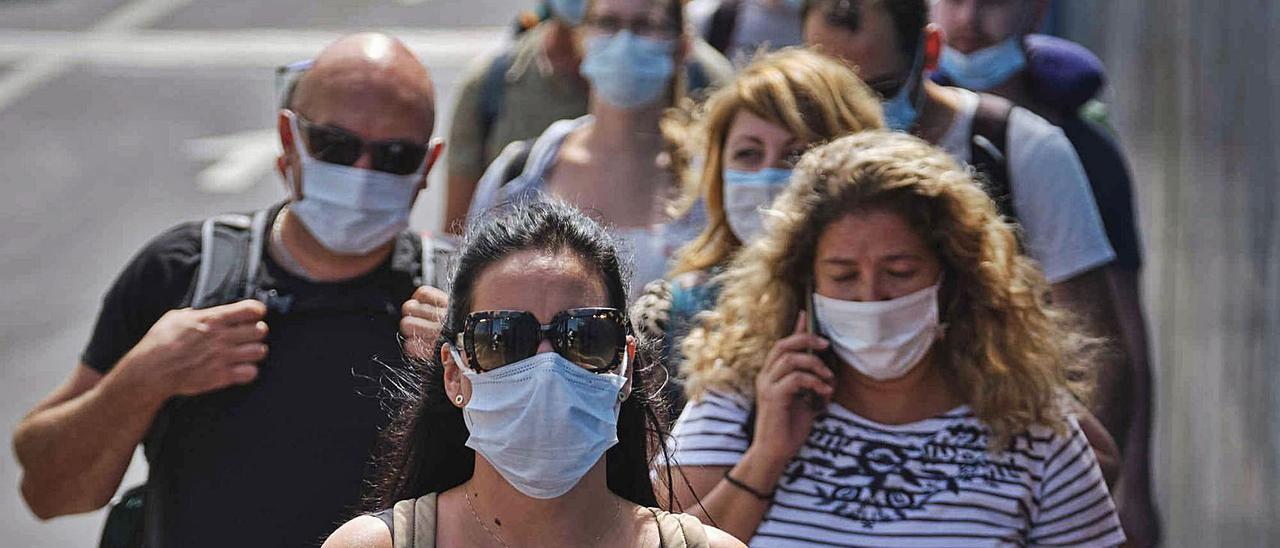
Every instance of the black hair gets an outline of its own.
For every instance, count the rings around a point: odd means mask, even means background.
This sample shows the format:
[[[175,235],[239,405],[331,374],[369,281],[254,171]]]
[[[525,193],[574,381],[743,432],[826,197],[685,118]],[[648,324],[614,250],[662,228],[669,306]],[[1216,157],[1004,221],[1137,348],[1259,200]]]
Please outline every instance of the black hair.
[[[469,230],[453,273],[448,308],[441,332],[428,359],[392,383],[390,395],[399,410],[383,433],[374,484],[366,499],[366,511],[387,509],[397,501],[446,491],[470,479],[474,469],[474,451],[464,445],[469,435],[461,410],[450,401],[444,387],[444,365],[439,359],[441,348],[462,330],[465,317],[470,313],[475,281],[487,268],[520,251],[537,250],[553,253],[572,253],[599,272],[605,287],[610,305],[626,314],[627,280],[613,237],[598,223],[571,205],[555,201],[516,204],[491,215]],[[606,452],[607,487],[614,493],[644,507],[658,505],[649,473],[650,451],[666,450],[666,417],[653,370],[649,365],[652,350],[645,348],[631,361],[632,385],[630,396],[622,403],[617,428],[618,443]]]
[[[812,10],[818,10],[828,24],[854,32],[861,28],[863,17],[863,9],[868,6],[879,5],[888,13],[894,26],[899,50],[907,59],[914,59],[923,31],[929,20],[929,0],[805,0],[801,12],[803,22]]]

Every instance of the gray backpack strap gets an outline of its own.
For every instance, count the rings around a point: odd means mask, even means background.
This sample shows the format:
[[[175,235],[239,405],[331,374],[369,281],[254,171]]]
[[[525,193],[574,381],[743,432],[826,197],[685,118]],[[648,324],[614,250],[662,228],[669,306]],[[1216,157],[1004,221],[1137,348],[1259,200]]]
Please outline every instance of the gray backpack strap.
[[[269,210],[259,210],[252,215],[236,214],[227,214],[210,217],[203,222],[201,229],[201,258],[191,298],[191,308],[206,308],[253,297],[256,289],[256,277],[261,267],[262,252],[265,244],[267,225],[270,217]]]
[[[655,508],[649,508],[655,519],[659,530],[660,542],[660,548],[709,548],[709,540],[704,526],[696,517],[686,514],[674,514]]]
[[[415,499],[409,499],[397,502],[392,508],[392,528],[393,548],[435,548],[436,514],[437,495],[432,493]]]

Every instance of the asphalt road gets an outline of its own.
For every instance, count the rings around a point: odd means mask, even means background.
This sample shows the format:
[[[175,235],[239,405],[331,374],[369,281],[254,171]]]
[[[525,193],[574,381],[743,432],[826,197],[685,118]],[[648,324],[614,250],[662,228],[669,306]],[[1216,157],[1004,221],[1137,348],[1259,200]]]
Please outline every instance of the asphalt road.
[[[7,436],[24,413],[70,374],[88,337],[103,292],[131,255],[155,234],[177,223],[226,211],[250,210],[280,199],[284,192],[270,166],[278,149],[270,131],[274,121],[274,66],[312,56],[325,43],[346,31],[382,29],[404,37],[434,72],[442,114],[438,133],[447,127],[452,90],[462,67],[473,56],[497,45],[516,11],[532,5],[532,0],[278,0],[268,3],[255,0],[0,0],[0,169],[0,281],[0,421]],[[0,451],[0,544],[10,547],[96,546],[103,512],[38,523],[18,496],[19,471],[10,451]],[[436,228],[442,178],[436,178],[419,203],[413,220],[419,228]],[[145,478],[145,467],[137,457],[122,485],[133,485]]]

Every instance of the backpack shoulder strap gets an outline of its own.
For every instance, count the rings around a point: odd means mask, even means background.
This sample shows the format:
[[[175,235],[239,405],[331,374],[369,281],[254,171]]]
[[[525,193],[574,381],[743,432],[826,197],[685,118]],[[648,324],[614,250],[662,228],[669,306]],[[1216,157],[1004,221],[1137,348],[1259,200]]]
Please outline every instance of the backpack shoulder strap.
[[[260,268],[270,210],[263,209],[250,215],[238,214],[227,214],[210,217],[203,222],[201,229],[201,257],[190,305],[194,308],[205,308],[233,302],[254,296],[256,288],[256,277]]]
[[[494,125],[501,111],[506,85],[506,75],[513,65],[515,56],[514,44],[504,45],[502,50],[494,57],[485,73],[481,89],[480,105],[481,109],[481,144],[486,143]]]
[[[704,525],[696,517],[686,514],[674,514],[655,508],[649,508],[655,519],[659,530],[660,542],[660,548],[709,548],[709,542]]]
[[[392,508],[392,528],[393,548],[435,548],[436,518],[437,495],[432,493],[415,499],[408,499],[397,502]]]
[[[971,163],[977,171],[985,176],[988,193],[996,203],[1001,214],[1012,219],[1016,219],[1012,198],[1007,157],[1007,138],[1009,127],[1009,119],[1015,104],[1005,99],[991,94],[980,93],[978,105],[973,118],[970,140]]]
[[[457,253],[457,247],[451,240],[435,237],[429,230],[419,233],[404,231],[398,236],[394,247],[391,267],[393,271],[409,276],[415,288],[424,285],[430,285],[447,291],[447,278],[449,266]]]
[[[720,53],[727,56],[732,40],[741,4],[740,0],[728,0],[720,3],[713,13],[707,31],[706,41]]]
[[[507,159],[502,173],[501,186],[505,186],[523,173],[529,159],[533,145],[533,139],[522,140],[514,141],[506,146],[501,154]]]

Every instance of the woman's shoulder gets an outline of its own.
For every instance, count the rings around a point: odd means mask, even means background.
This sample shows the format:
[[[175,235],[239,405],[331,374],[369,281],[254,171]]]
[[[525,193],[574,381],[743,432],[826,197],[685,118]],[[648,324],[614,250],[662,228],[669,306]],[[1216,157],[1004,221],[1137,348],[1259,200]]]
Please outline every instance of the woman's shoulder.
[[[345,523],[326,539],[321,548],[392,548],[393,542],[390,530],[382,520],[372,515],[361,515]]]

